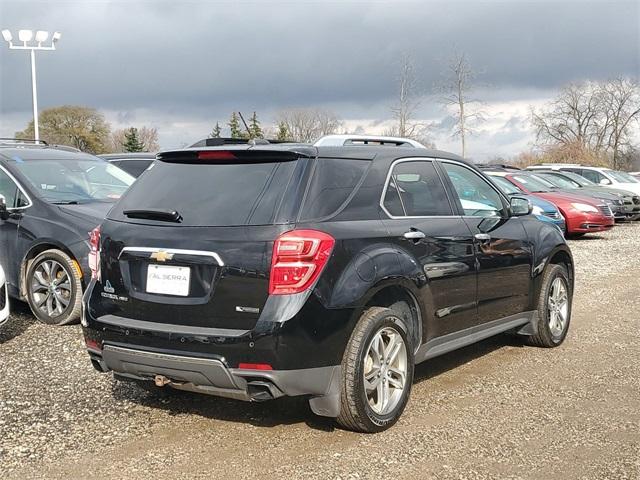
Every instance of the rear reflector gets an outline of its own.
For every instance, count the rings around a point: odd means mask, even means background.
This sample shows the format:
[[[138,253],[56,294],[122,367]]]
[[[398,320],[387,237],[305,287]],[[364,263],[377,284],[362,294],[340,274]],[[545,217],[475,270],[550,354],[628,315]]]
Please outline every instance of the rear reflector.
[[[92,339],[85,338],[85,343],[87,348],[92,350],[101,351],[102,351],[101,343],[97,341]]]
[[[101,230],[100,225],[92,230],[89,234],[89,240],[90,250],[88,256],[88,263],[91,271],[92,279],[101,280],[100,269],[100,252]]]
[[[273,252],[270,276],[269,294],[276,295],[300,293],[311,287],[320,274],[330,256],[336,240],[331,236],[323,232],[312,230],[294,230],[283,234],[275,240]]]
[[[236,155],[229,151],[216,150],[212,151],[201,151],[197,154],[199,160],[233,160],[237,159]]]
[[[273,370],[272,366],[268,364],[246,363],[240,363],[238,366],[239,369],[254,370]]]

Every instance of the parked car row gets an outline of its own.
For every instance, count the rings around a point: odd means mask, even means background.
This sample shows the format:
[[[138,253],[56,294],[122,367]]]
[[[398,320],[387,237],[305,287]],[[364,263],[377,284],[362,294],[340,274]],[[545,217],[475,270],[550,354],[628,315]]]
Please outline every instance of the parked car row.
[[[633,186],[634,179],[623,177],[624,172],[609,171],[592,167],[568,166],[551,164],[529,167],[525,170],[503,165],[483,165],[479,167],[508,195],[525,194],[548,201],[556,207],[564,223],[564,231],[567,236],[578,237],[590,232],[604,231],[613,227],[616,221],[640,219],[640,195],[634,191],[640,184]],[[627,185],[620,182],[616,184],[602,180],[597,184],[582,176],[583,172],[598,172],[602,170],[613,178],[629,180]],[[628,189],[628,184],[633,188]]]
[[[481,170],[453,154],[424,148],[418,143],[398,137],[326,136],[315,144],[293,144],[201,142],[190,148],[151,155],[121,155],[99,158],[38,143],[0,142],[0,261],[6,275],[5,295],[28,301],[36,317],[46,323],[65,324],[81,318],[86,347],[93,366],[120,379],[250,401],[305,395],[315,414],[336,418],[343,427],[362,432],[380,432],[397,422],[409,398],[415,364],[507,330],[521,336],[534,346],[555,347],[564,342],[570,323],[574,276],[573,258],[563,236],[610,229],[618,218],[634,218],[636,195],[593,186],[570,176],[492,166]]]

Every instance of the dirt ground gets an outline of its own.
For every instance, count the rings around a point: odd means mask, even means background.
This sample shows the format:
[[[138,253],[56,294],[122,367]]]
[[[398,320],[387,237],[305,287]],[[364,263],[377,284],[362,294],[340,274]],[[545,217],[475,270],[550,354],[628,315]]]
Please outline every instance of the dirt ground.
[[[17,312],[0,332],[0,477],[5,479],[58,478],[178,479],[183,478],[275,478],[514,479],[640,479],[640,223],[622,225],[609,232],[570,242],[576,261],[577,279],[572,322],[568,339],[560,348],[549,350],[528,347],[508,336],[500,336],[417,366],[411,399],[401,420],[389,431],[376,435],[363,435],[337,429],[331,420],[315,417],[301,399],[283,399],[268,403],[252,404],[179,392],[148,392],[134,385],[119,383],[94,371],[86,355],[79,326],[55,328],[38,324],[26,307],[14,304]]]

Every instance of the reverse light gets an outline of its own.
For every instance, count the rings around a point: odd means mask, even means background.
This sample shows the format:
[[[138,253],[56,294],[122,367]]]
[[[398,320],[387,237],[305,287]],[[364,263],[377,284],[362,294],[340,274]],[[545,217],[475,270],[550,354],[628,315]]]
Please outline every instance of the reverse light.
[[[295,230],[285,233],[276,239],[274,244],[270,276],[269,294],[274,295],[293,294],[305,291],[315,282],[328,260],[335,244],[335,239],[327,233],[313,230]]]
[[[273,370],[272,366],[270,364],[250,363],[239,363],[238,367],[239,369],[252,370],[269,370],[267,371]]]
[[[598,209],[594,206],[582,203],[570,203],[573,208],[585,213],[597,213]]]
[[[89,265],[91,271],[92,279],[100,280],[101,275],[100,266],[100,250],[101,230],[100,225],[92,230],[89,234],[89,241],[90,249],[88,257],[88,261]]]

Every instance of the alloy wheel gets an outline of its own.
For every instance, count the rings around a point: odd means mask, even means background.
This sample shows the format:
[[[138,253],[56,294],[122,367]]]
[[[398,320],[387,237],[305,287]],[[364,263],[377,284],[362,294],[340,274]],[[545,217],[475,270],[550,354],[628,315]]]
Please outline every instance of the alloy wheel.
[[[31,282],[31,292],[35,306],[41,313],[50,317],[56,317],[62,315],[69,306],[72,296],[72,285],[69,273],[63,265],[55,260],[45,260],[35,267]]]
[[[401,400],[406,387],[407,373],[407,348],[401,335],[394,328],[386,327],[376,333],[369,345],[364,360],[364,367],[363,372],[365,391],[369,406],[377,415],[385,415],[393,411]]]
[[[569,307],[567,289],[565,282],[562,278],[557,277],[552,282],[547,303],[549,315],[548,321],[551,334],[555,337],[561,336],[567,324]]]

